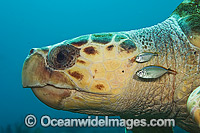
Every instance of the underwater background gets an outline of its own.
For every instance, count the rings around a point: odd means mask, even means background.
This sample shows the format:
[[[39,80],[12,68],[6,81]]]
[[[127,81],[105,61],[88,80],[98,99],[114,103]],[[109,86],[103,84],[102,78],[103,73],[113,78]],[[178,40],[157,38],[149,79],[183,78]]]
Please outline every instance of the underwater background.
[[[25,126],[24,121],[25,117],[29,114],[34,114],[38,119],[44,115],[48,115],[52,118],[87,118],[87,115],[52,109],[38,100],[29,88],[23,88],[21,81],[21,74],[23,63],[31,48],[36,48],[54,44],[64,40],[76,37],[81,35],[100,32],[116,32],[137,29],[154,25],[165,20],[182,1],[183,0],[141,0],[143,1],[135,0],[102,0],[100,1],[94,0],[16,0],[0,0],[0,42],[1,46],[0,59],[1,64],[0,67],[0,80],[1,84],[0,89],[0,133],[19,133],[24,132],[29,133],[54,133],[52,132],[61,133],[77,133],[108,132],[123,133],[125,128],[119,128],[115,127],[111,128],[65,128],[67,127],[59,128],[44,128],[39,125],[39,123],[33,128],[29,128]],[[181,128],[175,127],[175,133],[184,132]],[[118,117],[110,117],[113,118],[120,118]]]

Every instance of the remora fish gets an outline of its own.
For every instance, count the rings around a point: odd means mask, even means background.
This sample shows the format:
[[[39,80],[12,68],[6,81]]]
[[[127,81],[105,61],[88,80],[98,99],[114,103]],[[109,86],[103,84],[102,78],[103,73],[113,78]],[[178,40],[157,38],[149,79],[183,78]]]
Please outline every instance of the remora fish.
[[[167,69],[163,67],[157,66],[148,66],[146,67],[145,67],[136,72],[136,75],[141,78],[148,79],[154,79],[158,78],[167,73],[171,73],[176,75],[177,73],[177,72],[170,69]]]
[[[154,56],[158,56],[158,54],[156,53],[144,52],[146,53],[142,53],[137,56],[135,60],[135,61],[139,63],[143,63],[148,61]]]

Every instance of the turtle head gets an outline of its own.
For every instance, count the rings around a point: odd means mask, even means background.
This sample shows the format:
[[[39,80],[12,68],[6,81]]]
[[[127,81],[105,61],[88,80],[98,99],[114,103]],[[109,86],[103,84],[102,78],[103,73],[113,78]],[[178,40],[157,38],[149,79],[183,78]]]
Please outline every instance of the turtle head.
[[[125,89],[132,72],[134,59],[137,54],[136,49],[136,45],[125,35],[110,33],[102,33],[100,34],[86,35],[74,39],[68,40],[62,42],[48,47],[32,49],[29,54],[24,63],[22,74],[22,82],[24,88],[31,88],[35,95],[44,103],[52,108],[74,112],[101,115],[116,115],[120,109],[115,108],[123,108],[123,106],[119,106],[122,93]]]

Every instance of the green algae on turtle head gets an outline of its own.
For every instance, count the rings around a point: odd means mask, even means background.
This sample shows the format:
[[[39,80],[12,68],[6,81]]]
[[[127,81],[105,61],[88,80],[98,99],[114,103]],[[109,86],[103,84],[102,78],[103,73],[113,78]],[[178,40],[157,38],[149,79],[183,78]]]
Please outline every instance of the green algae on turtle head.
[[[124,39],[128,39],[127,38],[126,36],[122,34],[118,34],[117,36],[116,34],[115,41],[116,42],[118,42]]]
[[[199,8],[196,7],[199,6],[198,3],[194,2],[196,3],[181,3],[177,8],[172,14],[173,16],[174,14],[178,15],[178,18],[181,18],[189,15],[196,14],[200,11]]]
[[[110,42],[111,42],[112,39],[114,35],[111,33],[95,33],[97,34],[92,34],[91,38],[93,42],[94,42],[102,44],[106,44]]]
[[[199,30],[196,32],[200,33],[200,22],[199,24],[200,20],[200,1],[198,0],[185,0],[184,2],[180,4],[172,14],[171,16],[175,17],[178,21],[178,22],[181,27],[183,31],[185,29],[183,28],[188,28],[192,31],[196,30],[194,29]],[[185,23],[187,24],[184,24]]]
[[[84,35],[82,36],[81,36],[71,40],[69,43],[75,46],[79,46],[78,47],[83,45],[87,43],[89,38],[89,35]]]
[[[190,42],[195,46],[199,48],[200,48],[200,42],[199,44],[200,36],[200,22],[200,1],[198,0],[185,0],[184,2],[180,4],[174,12],[173,12],[171,16],[177,19],[177,21],[179,25],[187,37]]]
[[[200,15],[194,14],[196,15],[188,16],[182,19],[178,22],[181,28],[186,35],[191,36],[194,34],[199,34],[200,32]]]
[[[130,40],[126,40],[119,45],[121,47],[121,51],[126,51],[127,53],[135,51],[137,48],[134,42]]]

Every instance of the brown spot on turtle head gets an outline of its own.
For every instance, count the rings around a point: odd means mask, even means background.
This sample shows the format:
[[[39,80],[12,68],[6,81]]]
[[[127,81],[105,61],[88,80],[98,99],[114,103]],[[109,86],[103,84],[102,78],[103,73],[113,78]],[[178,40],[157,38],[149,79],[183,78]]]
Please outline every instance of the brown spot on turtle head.
[[[109,47],[108,45],[106,49],[109,51],[111,51],[114,47],[114,45],[109,45]]]
[[[85,75],[83,75],[76,71],[70,72],[72,71],[68,71],[69,74],[78,80],[82,80],[84,76]]]
[[[136,56],[135,56],[130,59],[129,60],[130,64],[131,63],[135,62]]]
[[[77,60],[78,63],[85,64],[86,62],[82,60]]]
[[[83,99],[77,96],[75,96],[74,99],[81,101],[83,101]]]
[[[92,54],[93,55],[98,54],[98,52],[94,47],[90,46],[88,48],[87,46],[84,50],[85,53],[91,55]]]
[[[95,87],[100,90],[102,90],[104,87],[104,85],[102,84],[97,84]]]

